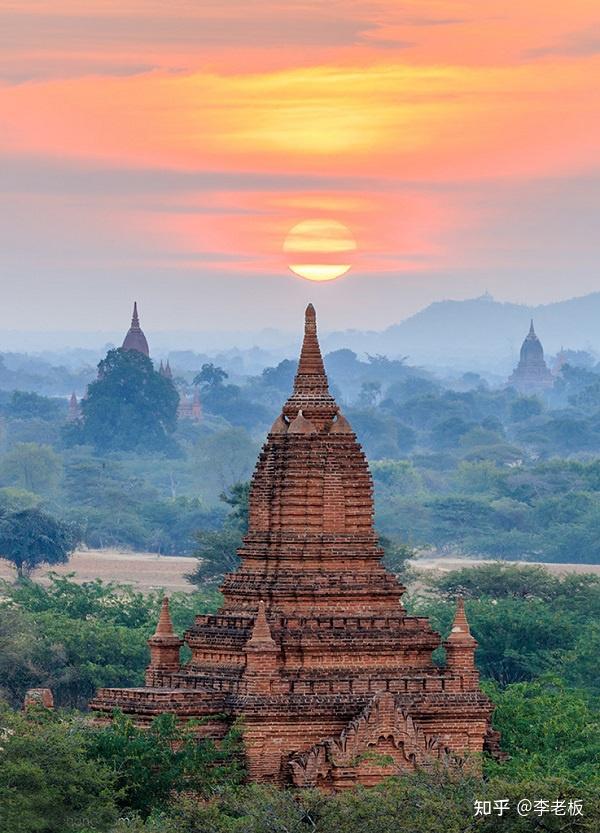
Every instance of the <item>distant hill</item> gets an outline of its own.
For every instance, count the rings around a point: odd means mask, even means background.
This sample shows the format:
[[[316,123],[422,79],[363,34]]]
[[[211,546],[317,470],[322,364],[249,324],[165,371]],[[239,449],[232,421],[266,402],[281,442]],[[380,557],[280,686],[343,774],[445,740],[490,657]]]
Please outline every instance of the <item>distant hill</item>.
[[[365,332],[349,331],[329,333],[324,340],[327,351],[350,346],[357,352],[382,353],[392,357],[409,355],[410,363],[496,369],[503,372],[515,362],[532,317],[538,335],[547,354],[555,354],[561,347],[586,350],[600,354],[600,291],[586,296],[539,306],[529,306],[495,301],[489,294],[477,298],[459,301],[447,300],[435,302],[409,318],[380,332]]]
[[[547,355],[554,355],[562,348],[587,350],[600,356],[600,291],[582,297],[536,306],[497,302],[489,294],[473,299],[434,302],[414,315],[381,331],[342,330],[326,332],[321,321],[321,344],[326,352],[348,347],[359,354],[384,354],[392,358],[407,356],[409,364],[449,370],[473,370],[501,377],[507,376],[516,361],[531,318]],[[152,355],[158,359],[175,352],[184,369],[210,358],[234,373],[259,373],[263,367],[297,355],[301,335],[298,330],[290,331],[271,328],[262,330],[232,331],[147,331]],[[0,353],[11,351],[34,353],[52,364],[65,364],[72,369],[94,364],[104,355],[109,344],[120,344],[122,332],[24,332],[0,330]],[[190,351],[203,355],[193,357]]]

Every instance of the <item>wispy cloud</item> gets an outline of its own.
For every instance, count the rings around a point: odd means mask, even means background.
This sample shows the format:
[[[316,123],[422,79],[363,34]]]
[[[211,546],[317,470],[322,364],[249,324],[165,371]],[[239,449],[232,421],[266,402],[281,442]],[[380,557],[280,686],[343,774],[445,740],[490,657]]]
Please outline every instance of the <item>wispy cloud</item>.
[[[592,56],[600,54],[600,22],[584,29],[566,34],[555,43],[527,50],[525,56],[531,58],[543,58],[549,56],[562,56],[583,57]]]

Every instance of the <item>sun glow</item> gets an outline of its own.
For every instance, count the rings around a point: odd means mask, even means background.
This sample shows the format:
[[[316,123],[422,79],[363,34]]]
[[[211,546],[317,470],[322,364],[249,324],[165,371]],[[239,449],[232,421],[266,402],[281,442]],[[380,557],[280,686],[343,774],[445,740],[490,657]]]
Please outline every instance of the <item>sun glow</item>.
[[[351,264],[340,264],[336,265],[322,264],[290,264],[289,269],[295,274],[310,281],[330,281],[342,276],[350,270]]]
[[[294,274],[311,281],[329,281],[341,277],[350,270],[352,263],[348,263],[349,255],[357,250],[357,244],[350,230],[341,222],[329,219],[313,219],[303,221],[292,227],[285,239],[283,249],[285,253],[293,255],[293,263],[287,265]],[[346,263],[338,263],[341,254]]]

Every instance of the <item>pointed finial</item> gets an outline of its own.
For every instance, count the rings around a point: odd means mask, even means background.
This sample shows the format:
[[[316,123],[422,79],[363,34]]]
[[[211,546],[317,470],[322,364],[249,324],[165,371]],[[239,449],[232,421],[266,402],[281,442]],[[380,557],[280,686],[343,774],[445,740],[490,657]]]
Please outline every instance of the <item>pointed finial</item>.
[[[529,336],[533,337],[537,334],[535,334],[534,325],[533,319],[531,319],[530,324]]]
[[[447,641],[449,643],[461,643],[467,645],[475,645],[476,641],[471,634],[469,624],[466,616],[463,597],[459,596],[457,599],[456,611],[451,631]]]
[[[169,601],[168,597],[164,595],[162,602],[161,609],[156,629],[155,636],[171,636],[175,635],[170,614]]]
[[[135,301],[134,303],[133,310],[131,327],[134,328],[139,329],[140,327],[137,306],[137,302]]]

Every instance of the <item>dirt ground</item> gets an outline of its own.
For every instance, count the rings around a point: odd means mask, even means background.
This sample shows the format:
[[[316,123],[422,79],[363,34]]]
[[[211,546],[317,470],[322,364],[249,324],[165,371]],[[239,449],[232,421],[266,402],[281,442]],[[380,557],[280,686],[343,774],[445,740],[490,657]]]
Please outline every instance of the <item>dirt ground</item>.
[[[103,580],[131,584],[143,591],[158,589],[192,592],[194,588],[185,578],[185,574],[193,571],[197,563],[196,558],[176,556],[160,556],[153,553],[135,552],[120,552],[115,549],[81,551],[75,552],[68,564],[54,568],[55,572],[62,575],[74,573],[76,580],[82,582],[99,578]],[[463,559],[449,556],[432,558],[428,557],[415,559],[411,565],[417,571],[437,570],[443,572],[490,562],[474,559]],[[587,572],[600,573],[600,565],[570,564],[542,564],[553,573],[560,574],[571,572],[583,573]],[[6,561],[0,560],[0,578],[12,580],[15,572]],[[43,568],[34,573],[35,580],[43,582],[51,570]]]
[[[68,564],[51,568],[55,572],[62,575],[74,573],[76,580],[82,582],[99,578],[103,580],[131,584],[143,591],[159,589],[193,592],[194,587],[184,577],[186,573],[193,572],[197,563],[196,558],[176,556],[160,556],[153,553],[135,552],[123,552],[108,549],[79,551],[73,554]],[[15,572],[6,561],[0,560],[0,578],[12,580]],[[33,578],[42,583],[50,570],[43,568],[34,573]]]

